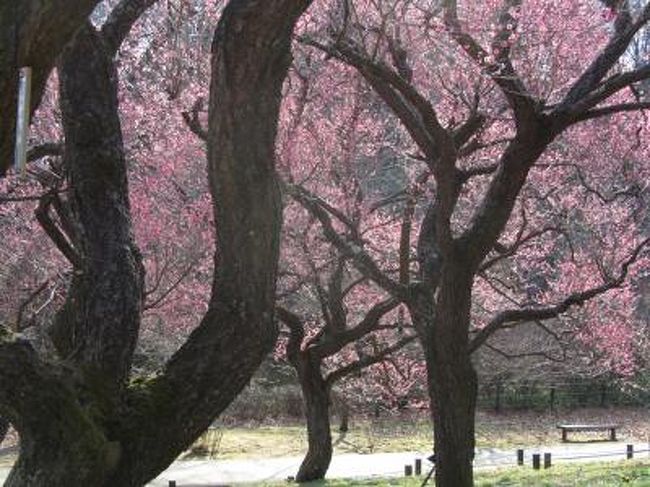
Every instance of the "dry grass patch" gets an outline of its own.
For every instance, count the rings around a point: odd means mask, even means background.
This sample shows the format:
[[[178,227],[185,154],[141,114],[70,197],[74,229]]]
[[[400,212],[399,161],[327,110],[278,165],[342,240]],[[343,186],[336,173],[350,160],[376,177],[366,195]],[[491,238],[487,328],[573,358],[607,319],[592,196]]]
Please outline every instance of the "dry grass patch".
[[[586,409],[572,411],[548,412],[530,412],[478,413],[476,431],[478,448],[512,449],[521,446],[552,445],[560,442],[560,432],[555,426],[559,423],[617,423],[622,426],[617,432],[620,440],[643,442],[650,440],[650,409]],[[269,425],[223,426],[219,428],[218,447],[215,448],[214,432],[210,433],[213,437],[203,437],[193,449],[197,456],[225,458],[300,456],[306,451],[306,432],[303,424],[293,424]],[[334,453],[367,453],[413,451],[427,451],[431,448],[432,438],[430,423],[426,414],[418,414],[372,419],[352,419],[349,432],[344,435],[333,430]],[[574,439],[588,439],[591,437],[575,435]],[[214,455],[206,455],[205,451],[214,451]]]

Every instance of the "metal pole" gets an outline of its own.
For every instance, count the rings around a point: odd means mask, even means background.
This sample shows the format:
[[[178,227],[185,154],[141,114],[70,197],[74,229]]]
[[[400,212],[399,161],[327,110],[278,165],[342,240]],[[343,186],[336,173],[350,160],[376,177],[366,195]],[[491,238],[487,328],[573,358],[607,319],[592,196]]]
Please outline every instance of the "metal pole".
[[[26,169],[27,149],[27,140],[30,122],[31,93],[32,79],[32,71],[31,67],[22,67],[19,72],[18,102],[17,109],[14,160],[15,170],[24,174]]]

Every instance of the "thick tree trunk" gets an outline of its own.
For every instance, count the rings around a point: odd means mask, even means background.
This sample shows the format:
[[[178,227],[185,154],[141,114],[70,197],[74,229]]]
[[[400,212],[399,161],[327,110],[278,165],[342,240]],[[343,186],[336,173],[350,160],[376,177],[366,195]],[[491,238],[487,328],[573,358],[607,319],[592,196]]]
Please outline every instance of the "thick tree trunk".
[[[139,252],[133,240],[125,157],[118,111],[117,76],[110,51],[92,25],[88,23],[80,29],[72,43],[63,51],[59,64],[61,103],[66,144],[64,159],[70,186],[69,199],[70,227],[67,231],[76,255],[74,274],[64,307],[58,314],[53,335],[61,356],[78,364],[106,387],[117,390],[128,376],[133,351],[137,340],[142,307],[144,271]]]
[[[90,415],[87,406],[78,400],[69,371],[42,362],[32,347],[19,337],[0,329],[0,401],[11,422],[19,432],[21,437],[19,458],[5,483],[7,487],[31,487],[50,486],[57,487],[103,485],[107,475],[115,465],[119,454],[119,445],[108,440],[102,430]]]
[[[307,421],[308,439],[308,451],[300,467],[296,479],[299,483],[323,479],[329,467],[332,456],[332,446],[331,429],[329,413],[329,389],[321,374],[320,367],[320,361],[310,359],[309,353],[303,352],[300,358],[298,373],[305,406],[305,412]]]
[[[425,351],[427,357],[430,398],[434,423],[434,448],[436,456],[436,486],[441,487],[471,487],[473,483],[473,463],[475,443],[474,431],[477,388],[477,377],[471,361],[468,345],[472,277],[462,264],[447,261],[443,266],[442,275],[438,293],[434,326],[430,329]]]
[[[17,341],[5,345],[5,352],[14,351],[22,360],[21,368],[23,391],[7,394],[12,418],[21,438],[19,458],[6,484],[12,486],[57,486],[106,485],[120,458],[122,449],[115,433],[110,426],[120,414],[121,390],[128,376],[130,363],[138,332],[141,309],[143,270],[139,253],[132,239],[125,160],[118,112],[117,82],[111,54],[94,28],[87,22],[61,56],[59,66],[61,103],[66,141],[65,164],[70,186],[68,200],[53,202],[59,215],[59,229],[46,214],[41,216],[49,233],[64,232],[69,242],[66,253],[74,264],[74,275],[65,305],[57,317],[54,336],[58,351],[67,364],[64,368],[41,362],[34,351]]]

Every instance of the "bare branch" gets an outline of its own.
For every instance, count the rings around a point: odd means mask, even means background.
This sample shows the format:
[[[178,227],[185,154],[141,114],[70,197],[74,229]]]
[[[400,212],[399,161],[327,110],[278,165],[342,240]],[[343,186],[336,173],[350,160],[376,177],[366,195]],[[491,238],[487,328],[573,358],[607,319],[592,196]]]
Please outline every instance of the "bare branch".
[[[541,351],[535,352],[511,353],[505,351],[495,346],[485,342],[484,346],[494,352],[509,360],[514,359],[535,357],[538,358],[543,358],[553,362],[564,362],[566,359],[566,355],[564,352],[562,357],[558,358]]]
[[[36,218],[40,225],[56,246],[73,266],[75,268],[81,268],[82,262],[81,257],[77,251],[72,245],[68,238],[57,226],[49,215],[49,208],[52,202],[52,196],[47,194],[40,202],[35,212]]]
[[[40,144],[29,149],[27,153],[27,158],[28,162],[32,162],[44,157],[51,156],[62,156],[64,147],[62,143],[46,143]]]
[[[375,364],[386,360],[388,356],[399,350],[416,339],[418,335],[409,335],[390,346],[373,355],[369,355],[336,370],[330,373],[326,378],[326,382],[330,387],[337,381],[353,373],[361,370]]]
[[[281,306],[276,306],[275,311],[275,316],[289,328],[290,333],[286,351],[287,359],[296,367],[298,363],[298,358],[305,335],[304,325],[300,317],[296,314]]]
[[[493,40],[492,48],[496,55],[493,62],[489,53],[469,34],[463,31],[458,17],[457,4],[456,0],[445,0],[445,24],[452,38],[495,83],[501,90],[514,112],[516,122],[518,127],[523,126],[537,118],[538,111],[536,102],[525,86],[522,80],[516,72],[510,60],[510,39],[516,28],[516,20],[510,13],[511,9],[517,7],[521,4],[521,0],[504,0],[499,16],[499,28]]]
[[[400,300],[394,298],[390,298],[386,300],[376,304],[367,312],[363,320],[353,327],[335,334],[324,334],[327,338],[312,346],[311,349],[315,355],[322,359],[333,355],[338,352],[347,345],[361,338],[372,331],[378,326],[381,319],[400,304]]]
[[[410,83],[391,68],[380,61],[371,59],[365,55],[356,47],[348,42],[341,42],[333,46],[329,46],[307,38],[302,38],[301,42],[324,51],[351,66],[356,68],[359,72],[383,99],[403,123],[422,152],[427,156],[429,164],[438,159],[441,151],[453,150],[454,146],[448,133],[440,123],[436,113],[431,105]]]
[[[573,116],[572,114],[580,113],[604,100],[622,88],[647,77],[650,73],[650,65],[628,74],[614,76],[606,82],[601,84],[602,80],[615,65],[626,51],[632,40],[637,33],[650,19],[650,4],[647,5],[635,21],[631,18],[628,2],[623,1],[618,13],[615,31],[609,42],[573,85],[553,113],[557,117]]]
[[[580,306],[592,299],[608,291],[621,286],[624,282],[630,267],[638,258],[643,250],[650,244],[650,237],[639,244],[628,258],[622,264],[618,277],[612,278],[600,285],[583,291],[572,293],[558,304],[545,307],[506,310],[498,314],[494,319],[478,332],[471,342],[469,351],[473,352],[486,342],[491,335],[508,323],[550,319],[558,316],[574,306]]]
[[[284,187],[288,194],[304,207],[313,216],[320,222],[325,237],[345,256],[351,260],[359,271],[393,296],[404,297],[407,290],[384,273],[371,257],[361,246],[363,242],[356,241],[350,242],[335,230],[328,212],[321,199],[298,186],[285,184]]]
[[[480,265],[479,272],[483,272],[493,266],[497,263],[514,255],[526,244],[535,239],[547,233],[553,232],[558,233],[564,233],[560,228],[550,226],[531,232],[525,236],[519,235],[516,241],[511,246],[500,248],[498,254]]]
[[[33,290],[30,294],[20,305],[18,309],[14,330],[19,333],[27,327],[23,325],[23,318],[25,314],[27,307],[48,287],[50,283],[49,279],[40,284],[34,291]]]
[[[108,50],[111,57],[115,55],[129,32],[132,26],[147,9],[154,4],[158,0],[121,0],[121,2],[114,7],[104,25],[102,26],[101,33]]]
[[[635,103],[624,103],[612,105],[596,108],[583,112],[579,115],[573,117],[573,121],[577,122],[584,121],[596,118],[613,115],[619,113],[650,109],[650,102],[637,102]]]

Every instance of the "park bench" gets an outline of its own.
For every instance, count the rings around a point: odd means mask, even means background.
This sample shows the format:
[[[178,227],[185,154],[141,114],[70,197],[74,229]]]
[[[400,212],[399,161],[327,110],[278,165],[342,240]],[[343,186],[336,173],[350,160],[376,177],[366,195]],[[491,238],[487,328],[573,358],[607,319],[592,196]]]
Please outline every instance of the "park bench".
[[[567,433],[571,431],[576,432],[609,431],[609,437],[610,441],[616,441],[616,430],[619,426],[615,424],[598,424],[600,425],[592,424],[564,424],[562,425],[558,425],[557,427],[562,430],[562,441],[564,442],[568,441],[567,438]]]

